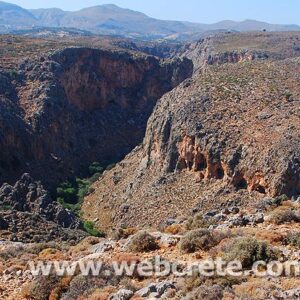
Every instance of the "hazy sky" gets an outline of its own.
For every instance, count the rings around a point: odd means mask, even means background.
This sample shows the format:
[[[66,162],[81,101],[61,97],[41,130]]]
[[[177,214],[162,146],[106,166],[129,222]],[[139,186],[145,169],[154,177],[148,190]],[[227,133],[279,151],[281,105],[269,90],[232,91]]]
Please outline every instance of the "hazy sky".
[[[77,10],[86,7],[103,4],[112,3],[122,7],[140,11],[145,13],[150,16],[161,19],[178,20],[183,20],[196,22],[211,23],[227,19],[235,20],[254,19],[265,21],[272,23],[293,24],[300,24],[300,0],[83,0],[13,0],[5,2],[15,3],[25,8],[41,8],[58,7],[67,10]]]

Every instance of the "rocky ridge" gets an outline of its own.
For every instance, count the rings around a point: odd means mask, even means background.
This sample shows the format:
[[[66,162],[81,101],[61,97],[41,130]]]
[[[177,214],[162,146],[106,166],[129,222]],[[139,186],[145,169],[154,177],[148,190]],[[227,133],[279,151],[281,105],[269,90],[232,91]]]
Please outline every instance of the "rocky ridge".
[[[300,35],[297,33],[271,33],[258,32],[254,33],[227,33],[212,35],[189,44],[183,45],[181,49],[177,51],[177,55],[191,59],[194,65],[194,72],[201,72],[201,70],[205,70],[210,65],[220,65],[226,63],[237,63],[246,61],[261,60],[277,60],[299,56],[299,49]]]

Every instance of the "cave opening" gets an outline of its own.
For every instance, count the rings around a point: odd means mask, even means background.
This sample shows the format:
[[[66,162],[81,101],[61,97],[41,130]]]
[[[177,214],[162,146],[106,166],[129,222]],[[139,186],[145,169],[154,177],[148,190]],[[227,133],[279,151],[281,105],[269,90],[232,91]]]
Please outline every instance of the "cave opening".
[[[265,187],[262,186],[262,185],[258,185],[253,189],[256,191],[262,194],[266,194],[266,190]]]
[[[225,174],[224,175],[224,171],[222,167],[218,167],[216,171],[216,179],[223,179]]]
[[[203,154],[200,154],[198,158],[198,162],[196,162],[195,169],[195,171],[202,171],[206,169],[207,167],[207,162]]]
[[[193,164],[193,162],[192,161],[188,161],[187,164],[187,166],[189,171],[192,170]]]
[[[248,185],[248,184],[245,178],[243,178],[243,177],[239,179],[235,184],[235,186],[238,190],[243,189],[247,189]]]

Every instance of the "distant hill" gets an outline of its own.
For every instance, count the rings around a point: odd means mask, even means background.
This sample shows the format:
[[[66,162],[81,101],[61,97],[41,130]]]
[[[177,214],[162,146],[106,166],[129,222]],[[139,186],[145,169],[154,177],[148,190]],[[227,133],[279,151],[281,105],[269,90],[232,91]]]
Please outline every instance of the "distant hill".
[[[214,24],[208,25],[208,29],[212,30],[221,29],[240,31],[257,31],[264,30],[264,29],[268,31],[299,31],[300,27],[297,25],[285,25],[271,24],[254,20],[246,20],[241,22],[237,22],[229,20],[225,20],[227,21],[222,21]]]
[[[0,1],[0,25],[8,27],[13,27],[18,28],[24,26],[32,26],[38,23],[34,15],[29,11],[19,6],[12,4]]]
[[[61,27],[62,27],[61,22],[63,18],[69,13],[57,8],[52,8],[50,9],[40,9],[30,10],[31,14],[37,19],[38,23],[44,26]]]
[[[38,27],[53,27],[76,28],[82,30],[89,31],[96,34],[103,34],[145,39],[156,39],[160,38],[175,39],[196,39],[206,32],[230,30],[231,31],[258,31],[262,30],[275,31],[300,31],[300,26],[294,25],[281,25],[271,24],[254,20],[246,20],[241,22],[227,21],[223,21],[213,24],[205,24],[175,21],[168,21],[152,18],[142,13],[128,9],[121,8],[113,4],[109,4],[86,8],[78,11],[72,12],[64,11],[57,8],[26,10],[19,6],[0,1],[0,32],[8,32],[14,30],[27,29]]]

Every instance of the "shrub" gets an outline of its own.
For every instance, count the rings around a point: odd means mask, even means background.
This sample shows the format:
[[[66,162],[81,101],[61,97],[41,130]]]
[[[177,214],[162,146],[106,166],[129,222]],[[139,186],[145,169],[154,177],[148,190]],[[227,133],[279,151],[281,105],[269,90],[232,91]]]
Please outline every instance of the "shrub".
[[[287,89],[284,93],[284,95],[286,99],[286,100],[290,100],[291,96],[292,98],[292,93],[288,90]]]
[[[287,195],[283,194],[275,198],[275,202],[279,205],[283,202],[288,200],[289,199]]]
[[[59,299],[65,299],[63,300],[72,299],[90,299],[89,297],[96,289],[100,289],[106,287],[104,286],[109,286],[109,283],[106,283],[104,279],[99,276],[87,276],[80,275],[73,277],[70,283],[68,291],[64,293],[62,297]],[[109,277],[106,279],[109,280]],[[105,270],[103,270],[104,274]]]
[[[135,228],[120,228],[115,232],[114,237],[116,240],[125,239],[129,238],[128,237],[133,235],[137,233],[138,230]]]
[[[272,244],[275,243],[280,243],[284,240],[285,236],[281,233],[276,231],[263,230],[256,232],[255,237],[259,240],[264,240]]]
[[[181,240],[179,244],[179,246],[180,250],[186,253],[192,253],[201,250],[207,251],[208,250],[214,246],[218,244],[218,242],[219,242],[209,230],[205,229],[197,229],[189,232],[184,235]]]
[[[286,241],[288,245],[289,244],[295,247],[300,248],[300,232],[298,232],[296,233],[291,234],[287,237]]]
[[[36,278],[36,280],[31,283],[29,287],[24,290],[23,291],[23,295],[25,299],[42,300],[48,300],[50,297],[52,291],[58,286],[59,282],[59,278],[55,276],[51,275],[52,276],[40,276]]]
[[[57,193],[57,200],[63,207],[72,211],[79,216],[80,212],[80,208],[85,196],[89,193],[90,185],[91,183],[89,179],[85,179],[77,178],[71,182],[65,182],[59,185],[56,191]]]
[[[59,256],[59,251],[56,249],[51,248],[47,248],[43,250],[39,253],[39,258],[44,259],[48,259]]]
[[[283,206],[276,209],[270,214],[269,221],[270,222],[275,224],[278,225],[286,223],[299,222],[300,220],[299,214],[298,214],[292,209],[289,207]]]
[[[116,165],[117,164],[112,163],[114,164],[111,164],[106,167],[106,171],[109,171],[113,169]]]
[[[81,253],[87,251],[91,246],[99,243],[100,241],[100,239],[96,237],[90,236],[88,236],[82,240],[76,245],[71,247],[70,249],[70,253],[74,254],[77,253]]]
[[[255,206],[258,209],[266,210],[270,210],[275,208],[283,204],[283,202],[288,200],[288,197],[284,194],[274,198],[266,198],[263,200],[258,202]]]
[[[12,258],[21,257],[26,251],[24,246],[22,245],[18,245],[14,246],[11,246],[5,249],[0,251],[0,260],[8,261],[9,260]]]
[[[98,237],[103,237],[106,235],[103,232],[99,231],[96,229],[95,230],[95,226],[93,222],[89,221],[85,221],[84,224],[84,228],[88,234],[89,233],[91,236]]]
[[[89,188],[90,184],[89,180],[85,179],[76,178],[76,183],[78,188],[77,189],[77,202],[81,204],[84,199],[84,198],[88,193]]]
[[[173,224],[171,225],[166,227],[164,230],[165,233],[171,234],[175,235],[180,233],[184,231],[184,229],[182,225],[180,224]]]
[[[3,205],[0,205],[0,211],[7,211],[12,210],[12,206],[7,204]]]
[[[72,204],[65,202],[66,201],[62,198],[60,196],[57,200],[64,208],[69,210],[73,212],[77,215],[79,214],[81,205],[79,204],[81,203]]]
[[[216,223],[212,221],[214,220],[212,219],[209,220],[202,217],[204,216],[202,214],[198,214],[191,218],[187,221],[187,222],[186,226],[187,230],[192,230],[202,228],[207,228],[210,226],[215,224]]]
[[[200,286],[189,293],[182,299],[187,300],[203,300],[201,299],[210,300],[219,300],[223,299],[223,295],[224,289],[222,286],[218,285],[206,286],[208,285],[202,285]]]
[[[153,236],[148,233],[144,231],[141,231],[132,236],[131,240],[130,240],[128,245],[128,249],[133,252],[147,252],[152,251],[158,249],[158,245],[156,240]]]
[[[47,249],[51,248],[52,249],[61,250],[63,249],[62,245],[54,242],[50,242],[48,243],[37,243],[33,244],[29,247],[27,248],[27,252],[33,254],[37,255],[38,254],[44,250]]]
[[[72,204],[76,204],[77,202],[77,190],[72,183],[68,182],[63,182],[65,183],[60,184],[58,188],[57,189],[57,193],[58,199],[63,202]]]
[[[51,292],[49,298],[49,300],[57,300],[61,299],[62,294],[68,290],[71,279],[70,277],[65,277],[61,279],[59,283]]]
[[[94,183],[95,182],[101,177],[102,173],[96,173],[89,178],[90,183]]]
[[[257,261],[263,261],[268,262],[274,260],[278,257],[278,254],[268,243],[256,240],[255,238],[249,237],[241,237],[234,239],[227,250],[227,252],[224,256],[224,258],[227,262],[236,260],[240,261],[244,268],[252,267],[253,263]]]
[[[18,71],[15,69],[14,69],[10,71],[10,76],[13,80],[17,78],[18,76]]]
[[[101,175],[103,173],[104,169],[100,164],[99,162],[93,162],[89,167],[89,172],[90,176],[94,176],[93,175],[98,173],[99,174]]]

